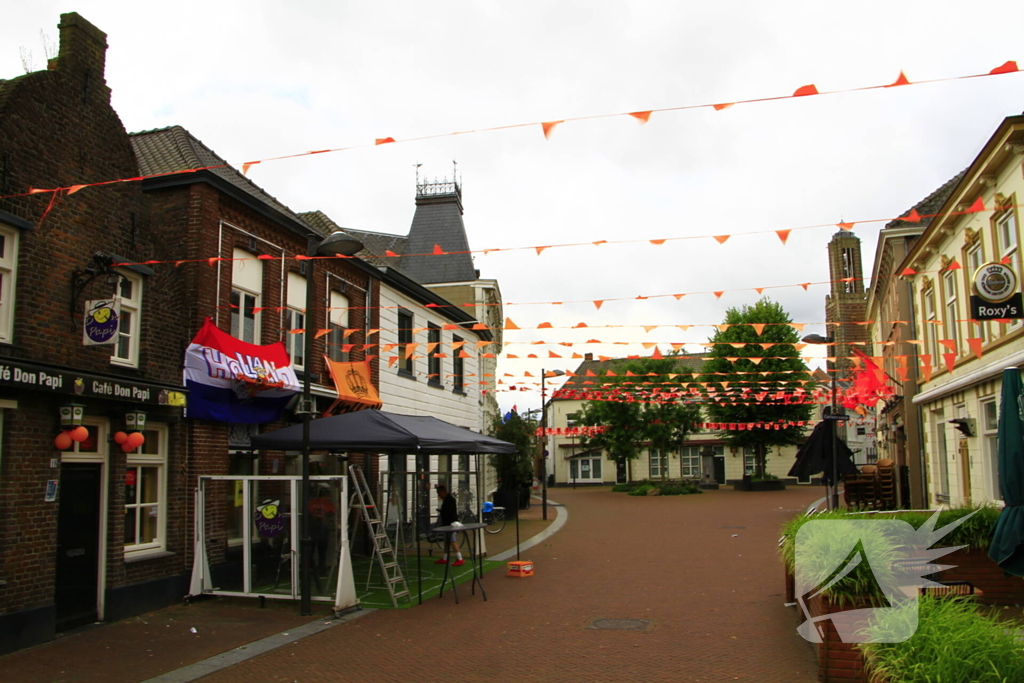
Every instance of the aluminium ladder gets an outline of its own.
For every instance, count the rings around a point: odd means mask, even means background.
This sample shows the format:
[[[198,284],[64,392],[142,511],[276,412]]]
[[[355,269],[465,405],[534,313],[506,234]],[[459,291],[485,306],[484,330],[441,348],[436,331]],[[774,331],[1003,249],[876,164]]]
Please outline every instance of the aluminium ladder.
[[[390,596],[393,606],[397,608],[399,598],[411,599],[408,587],[393,547],[384,528],[384,522],[381,518],[365,476],[360,467],[356,465],[349,465],[348,472],[355,489],[354,498],[358,500],[357,508],[360,510],[373,544],[373,554],[381,569],[385,586]]]

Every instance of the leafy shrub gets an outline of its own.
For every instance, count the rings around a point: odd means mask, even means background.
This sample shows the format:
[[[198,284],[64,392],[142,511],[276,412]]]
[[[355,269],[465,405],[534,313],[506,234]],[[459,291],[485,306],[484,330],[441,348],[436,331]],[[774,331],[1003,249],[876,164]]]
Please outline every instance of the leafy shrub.
[[[754,476],[751,477],[751,481],[776,481],[780,478],[774,474],[765,473],[762,477]]]
[[[632,490],[634,486],[630,484],[617,484],[612,487],[612,492],[628,492]]]
[[[648,483],[649,484],[642,484],[635,487],[627,493],[632,496],[646,496],[648,492],[657,488],[653,485]]]
[[[661,488],[661,495],[682,495],[686,493],[685,487],[681,486],[672,485],[668,485]]]
[[[704,492],[698,485],[689,484],[683,487],[685,494],[701,494]]]
[[[870,680],[874,683],[885,681],[905,683],[934,683],[940,681],[970,681],[974,683],[1004,683],[1024,680],[1024,652],[1019,641],[1008,624],[989,614],[980,612],[975,605],[963,599],[924,597],[920,600],[917,631],[909,640],[897,643],[863,643],[858,646],[864,653],[870,669]],[[884,639],[886,634],[880,625],[866,630],[872,639]]]

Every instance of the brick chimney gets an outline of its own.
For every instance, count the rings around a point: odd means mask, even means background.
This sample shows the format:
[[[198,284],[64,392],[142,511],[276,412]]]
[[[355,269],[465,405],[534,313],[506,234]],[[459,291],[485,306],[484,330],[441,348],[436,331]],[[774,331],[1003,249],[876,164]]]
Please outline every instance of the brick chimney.
[[[106,34],[94,26],[76,12],[62,14],[59,26],[59,51],[55,60],[51,60],[50,68],[60,71],[81,82],[82,102],[86,103],[96,98],[110,103],[110,90],[105,83],[105,55],[107,48]]]
[[[589,352],[587,352],[584,357],[585,361],[593,361],[593,353]]]

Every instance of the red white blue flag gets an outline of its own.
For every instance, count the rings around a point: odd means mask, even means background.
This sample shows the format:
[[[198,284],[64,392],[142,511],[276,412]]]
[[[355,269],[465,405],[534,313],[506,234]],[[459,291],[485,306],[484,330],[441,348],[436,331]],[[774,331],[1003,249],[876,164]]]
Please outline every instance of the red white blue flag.
[[[186,351],[184,367],[184,382],[189,391],[185,416],[191,418],[226,422],[263,423],[279,420],[288,401],[301,389],[283,342],[269,345],[254,345],[235,338],[217,328],[209,317]]]

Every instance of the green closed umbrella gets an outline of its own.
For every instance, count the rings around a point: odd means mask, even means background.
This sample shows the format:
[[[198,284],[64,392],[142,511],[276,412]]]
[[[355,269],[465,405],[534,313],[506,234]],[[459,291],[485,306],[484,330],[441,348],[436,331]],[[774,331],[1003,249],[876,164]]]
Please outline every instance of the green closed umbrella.
[[[997,521],[988,554],[1005,572],[1024,577],[1024,394],[1020,371],[1015,367],[1004,369],[998,427],[998,460],[1001,491],[1006,505]]]

